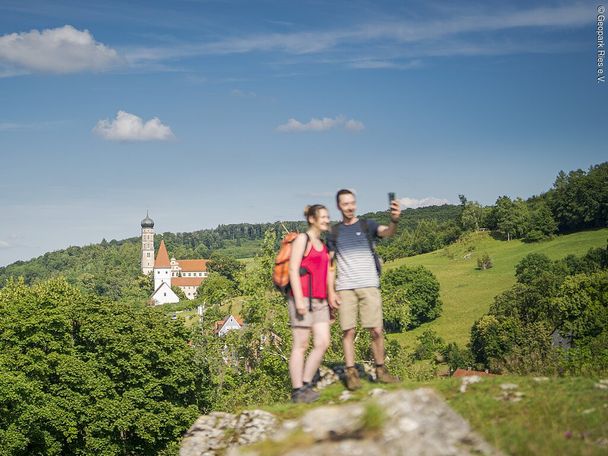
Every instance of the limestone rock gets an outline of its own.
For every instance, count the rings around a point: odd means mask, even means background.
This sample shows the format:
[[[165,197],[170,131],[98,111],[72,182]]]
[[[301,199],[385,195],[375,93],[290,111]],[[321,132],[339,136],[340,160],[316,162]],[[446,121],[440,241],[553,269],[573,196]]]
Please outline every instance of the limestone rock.
[[[277,419],[268,413],[257,410],[243,413],[238,416],[216,413],[200,418],[192,427],[183,442],[180,456],[191,456],[225,454],[229,456],[266,456],[258,448],[241,445],[259,441],[266,436],[275,454],[290,456],[316,455],[321,456],[332,456],[343,454],[350,456],[376,455],[397,456],[403,455],[430,456],[491,455],[501,454],[473,432],[465,420],[448,406],[432,389],[423,388],[412,391],[408,390],[377,392],[371,397],[360,402],[318,407],[307,412],[302,417],[278,424]]]
[[[180,450],[180,456],[214,456],[232,446],[238,446],[251,444],[261,440],[277,427],[279,421],[272,414],[259,410],[244,411],[239,416],[221,412],[214,412],[209,415],[199,417],[183,438]]]

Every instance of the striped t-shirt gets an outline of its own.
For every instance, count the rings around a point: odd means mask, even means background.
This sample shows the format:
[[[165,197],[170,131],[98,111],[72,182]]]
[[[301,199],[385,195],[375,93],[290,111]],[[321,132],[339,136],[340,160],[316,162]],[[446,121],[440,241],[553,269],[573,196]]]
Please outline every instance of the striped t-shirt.
[[[328,247],[336,252],[337,273],[336,286],[336,290],[344,290],[371,287],[379,287],[379,280],[374,259],[366,235],[363,231],[360,221],[350,225],[345,225],[341,223],[337,226],[338,231],[337,242],[330,236],[328,240]],[[367,224],[372,240],[377,238],[378,223],[372,220],[367,220]]]

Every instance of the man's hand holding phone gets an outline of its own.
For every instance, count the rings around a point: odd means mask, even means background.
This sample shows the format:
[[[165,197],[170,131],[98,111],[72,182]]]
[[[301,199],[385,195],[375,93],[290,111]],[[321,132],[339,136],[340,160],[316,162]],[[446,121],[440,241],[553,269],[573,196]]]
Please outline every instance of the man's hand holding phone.
[[[389,201],[389,208],[391,216],[391,221],[394,223],[398,223],[401,211],[400,203],[396,200],[396,197],[394,192],[390,192],[388,193]]]

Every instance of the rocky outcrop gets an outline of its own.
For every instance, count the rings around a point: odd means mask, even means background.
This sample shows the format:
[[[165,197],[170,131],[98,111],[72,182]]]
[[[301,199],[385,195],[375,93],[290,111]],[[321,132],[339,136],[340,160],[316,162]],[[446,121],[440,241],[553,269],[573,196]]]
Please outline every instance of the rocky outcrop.
[[[180,450],[180,456],[214,456],[223,453],[228,447],[248,445],[262,440],[272,431],[278,427],[279,421],[270,413],[260,410],[244,411],[238,415],[220,412],[216,412],[199,417],[183,438]]]
[[[467,422],[447,405],[433,390],[424,388],[415,390],[402,390],[389,392],[379,389],[373,390],[367,400],[336,405],[320,406],[304,414],[301,418],[282,422],[269,413],[257,410],[245,412],[239,415],[216,413],[199,418],[184,438],[179,456],[192,456],[225,454],[229,456],[265,456],[269,454],[293,456],[314,455],[325,456],[346,455],[350,456],[365,455],[414,455],[437,456],[460,455],[496,455],[500,453],[472,431]],[[249,444],[263,441],[255,446]]]

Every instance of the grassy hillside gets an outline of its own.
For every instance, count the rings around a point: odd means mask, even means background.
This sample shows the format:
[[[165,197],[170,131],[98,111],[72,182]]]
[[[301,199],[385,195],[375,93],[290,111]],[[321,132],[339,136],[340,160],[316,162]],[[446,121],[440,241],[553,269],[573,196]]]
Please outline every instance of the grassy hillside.
[[[473,233],[462,240],[443,249],[430,253],[397,260],[386,264],[387,269],[403,265],[422,265],[430,269],[440,282],[443,305],[442,315],[436,320],[406,333],[389,335],[406,345],[414,346],[416,337],[430,327],[448,342],[456,342],[462,346],[468,342],[470,328],[475,320],[487,312],[495,296],[507,289],[515,283],[515,265],[526,255],[533,252],[543,253],[553,259],[561,258],[569,254],[582,255],[590,248],[605,246],[608,238],[608,228],[560,236],[550,241],[528,244],[515,239],[509,242],[495,240],[486,232]],[[493,263],[493,268],[483,271],[477,269],[477,258],[487,251]]]

